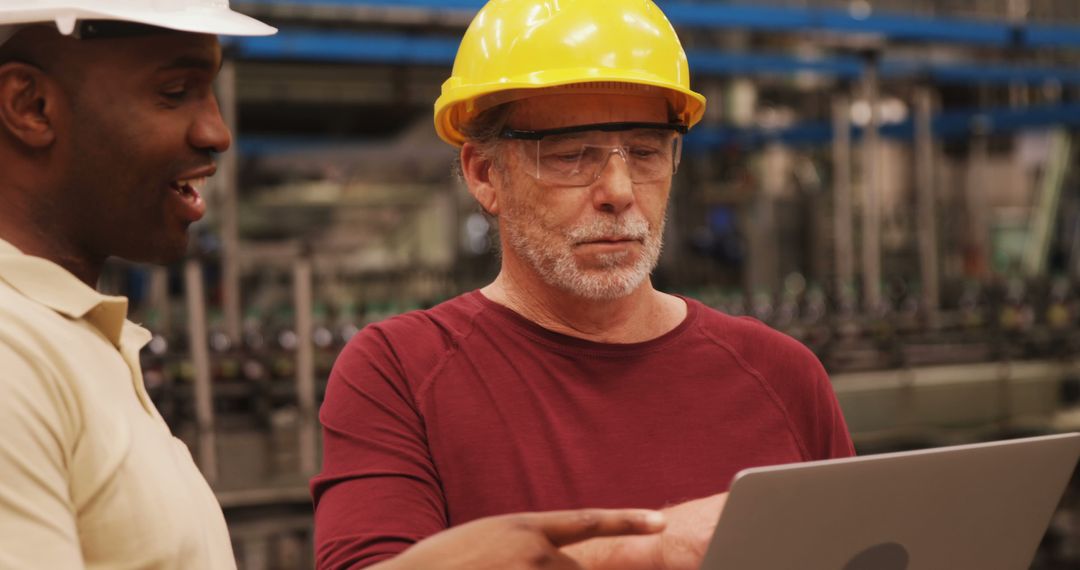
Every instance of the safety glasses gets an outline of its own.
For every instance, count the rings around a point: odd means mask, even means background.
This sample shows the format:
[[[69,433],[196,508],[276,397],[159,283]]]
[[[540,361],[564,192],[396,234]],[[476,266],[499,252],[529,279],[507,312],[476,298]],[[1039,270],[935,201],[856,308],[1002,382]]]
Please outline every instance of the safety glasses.
[[[682,136],[688,131],[685,125],[664,123],[621,122],[583,125],[554,129],[530,131],[506,128],[500,134],[500,138],[521,141],[527,153],[535,153],[535,170],[531,174],[539,181],[553,186],[576,187],[589,186],[598,180],[612,155],[617,153],[627,166],[631,181],[636,184],[656,183],[668,179],[676,172],[681,158]]]

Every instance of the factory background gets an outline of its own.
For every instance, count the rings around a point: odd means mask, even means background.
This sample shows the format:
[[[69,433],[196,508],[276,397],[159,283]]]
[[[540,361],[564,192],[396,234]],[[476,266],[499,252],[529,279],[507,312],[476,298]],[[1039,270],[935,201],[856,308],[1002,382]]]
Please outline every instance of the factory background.
[[[1080,0],[656,0],[678,30],[690,61],[693,88],[710,99],[706,119],[686,137],[683,161],[675,182],[657,285],[732,314],[750,315],[806,343],[827,367],[860,455],[1080,429],[1080,104]],[[312,569],[310,500],[306,483],[320,465],[317,411],[334,358],[353,334],[368,323],[432,305],[487,283],[498,269],[496,230],[450,172],[457,152],[436,137],[430,114],[466,26],[483,2],[476,0],[233,0],[234,7],[281,28],[277,37],[228,39],[217,91],[237,144],[223,156],[209,195],[210,218],[196,226],[191,256],[169,269],[110,262],[101,288],[132,297],[132,319],[155,332],[143,355],[146,385],[174,432],[187,444],[224,506],[241,570]],[[1080,476],[1074,476],[1033,564],[1035,570],[1080,568]]]

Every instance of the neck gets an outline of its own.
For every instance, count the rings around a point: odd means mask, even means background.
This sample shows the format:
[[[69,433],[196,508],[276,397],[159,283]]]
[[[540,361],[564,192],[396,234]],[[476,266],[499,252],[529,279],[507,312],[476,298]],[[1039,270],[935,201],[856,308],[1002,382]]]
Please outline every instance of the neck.
[[[0,238],[8,242],[25,254],[46,259],[59,265],[92,288],[95,289],[106,258],[89,255],[78,245],[78,241],[62,233],[64,225],[47,215],[43,215],[20,198],[29,196],[33,189],[0,189],[0,198],[6,205],[0,212]]]
[[[596,342],[619,344],[641,342],[656,338],[671,331],[683,321],[687,312],[686,304],[681,299],[655,290],[648,279],[627,296],[610,300],[596,300],[584,298],[551,286],[535,275],[520,275],[505,264],[496,280],[480,291],[489,299],[510,309],[546,329],[562,334]]]

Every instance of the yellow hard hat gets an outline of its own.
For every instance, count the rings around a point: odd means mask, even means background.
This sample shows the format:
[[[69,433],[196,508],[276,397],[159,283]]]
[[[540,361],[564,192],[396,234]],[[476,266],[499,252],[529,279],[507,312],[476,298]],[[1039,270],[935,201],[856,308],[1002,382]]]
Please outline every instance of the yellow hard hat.
[[[705,97],[689,89],[689,69],[686,57],[675,31],[658,7],[650,0],[491,0],[477,14],[463,37],[450,78],[442,84],[442,94],[435,103],[435,128],[441,138],[452,145],[461,146],[465,140],[461,128],[486,109],[543,92],[656,93],[667,98],[673,113],[687,126],[696,125],[705,111]]]

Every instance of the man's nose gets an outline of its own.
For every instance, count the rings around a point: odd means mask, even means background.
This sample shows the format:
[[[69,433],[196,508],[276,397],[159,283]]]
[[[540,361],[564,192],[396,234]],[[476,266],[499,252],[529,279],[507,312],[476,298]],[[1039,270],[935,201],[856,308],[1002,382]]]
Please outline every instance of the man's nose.
[[[630,208],[634,202],[634,192],[629,159],[625,150],[620,147],[615,147],[609,152],[597,175],[597,179],[591,186],[592,194],[595,208],[606,213],[618,214]],[[618,159],[612,156],[618,154]]]
[[[231,146],[231,134],[220,112],[216,99],[211,95],[206,105],[202,107],[190,126],[189,133],[189,143],[195,148],[219,153],[224,152]]]

